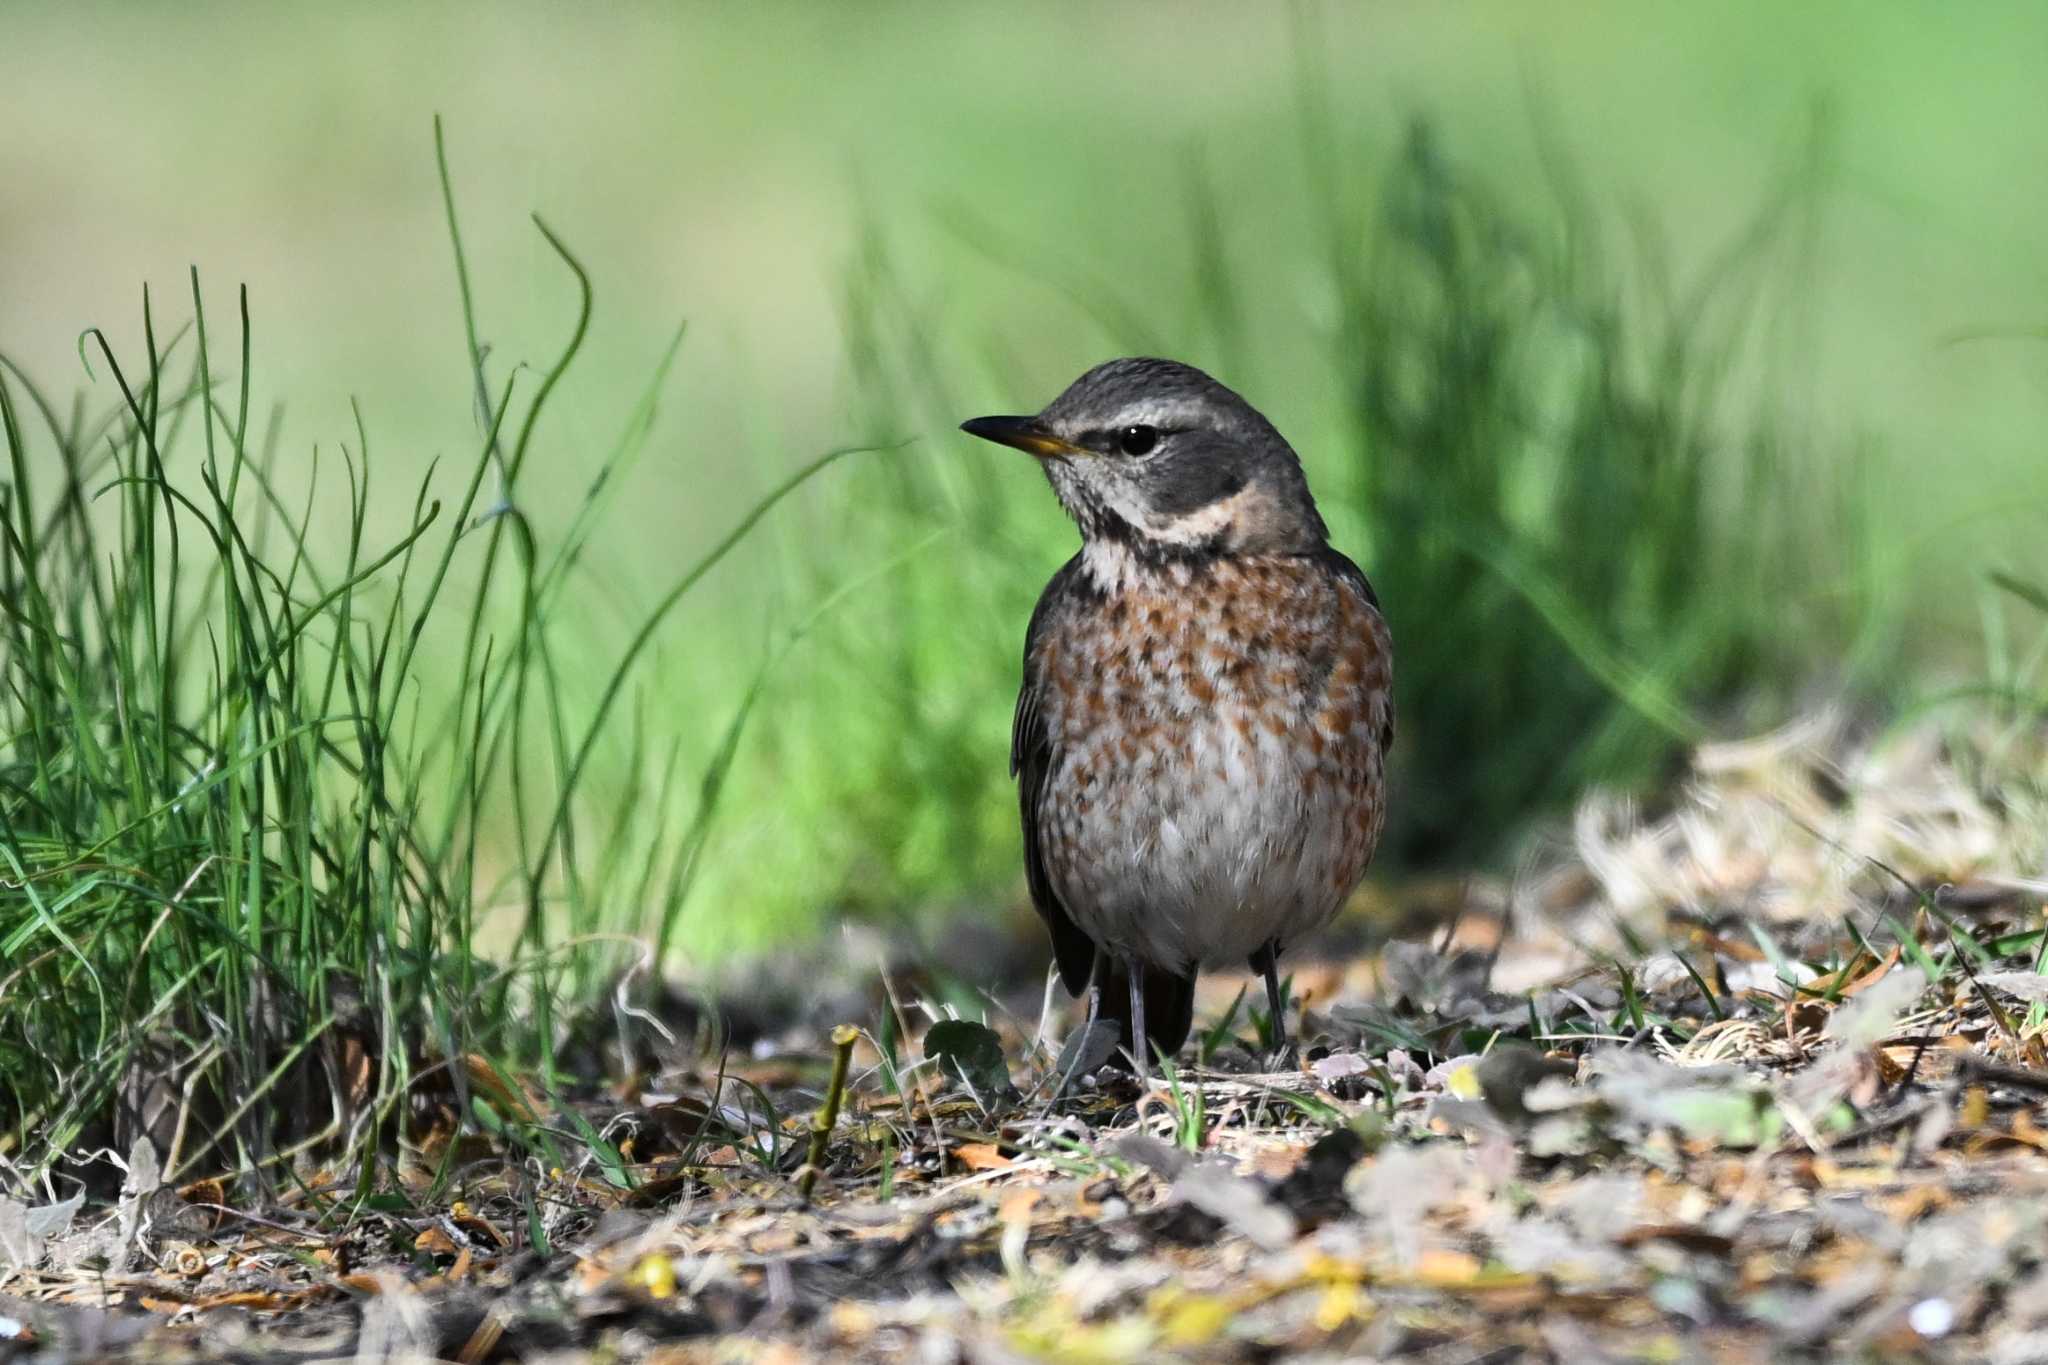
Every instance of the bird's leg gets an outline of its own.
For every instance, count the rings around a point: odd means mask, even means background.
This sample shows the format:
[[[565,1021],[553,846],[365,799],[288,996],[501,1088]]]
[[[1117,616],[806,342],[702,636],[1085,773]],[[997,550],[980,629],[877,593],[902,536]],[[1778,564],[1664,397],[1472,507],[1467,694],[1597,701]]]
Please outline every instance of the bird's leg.
[[[1105,982],[1109,970],[1110,956],[1098,946],[1094,953],[1087,987],[1085,1016],[1078,1042],[1073,1044],[1073,1056],[1054,1093],[1059,1096],[1065,1094],[1087,1051],[1087,1040],[1099,1021]]]
[[[1131,1011],[1133,1058],[1141,1091],[1149,1089],[1149,1042],[1146,1029],[1144,999],[1144,966],[1136,961],[1126,963]]]
[[[1085,1017],[1083,1027],[1084,1034],[1095,1026],[1099,1020],[1104,988],[1110,965],[1110,955],[1098,947],[1094,953],[1087,988]]]
[[[1285,1014],[1286,1002],[1282,990],[1277,964],[1279,946],[1277,940],[1263,946],[1252,958],[1252,965],[1262,972],[1269,1002],[1269,1015],[1274,1054],[1285,1064],[1292,1060],[1292,1048],[1288,1038]]]

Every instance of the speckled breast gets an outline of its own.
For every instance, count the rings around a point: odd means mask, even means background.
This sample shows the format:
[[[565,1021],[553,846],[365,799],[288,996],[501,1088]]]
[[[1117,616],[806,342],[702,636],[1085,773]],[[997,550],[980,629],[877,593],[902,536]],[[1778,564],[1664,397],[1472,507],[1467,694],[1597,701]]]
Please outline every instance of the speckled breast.
[[[1087,587],[1048,623],[1032,651],[1053,761],[1035,813],[1051,884],[1078,925],[1113,950],[1177,969],[1243,958],[1272,940],[1283,946],[1327,922],[1364,875],[1384,817],[1383,749],[1391,729],[1391,644],[1386,625],[1359,581],[1328,562],[1302,556],[1243,557],[1145,567],[1106,555],[1082,563]]]

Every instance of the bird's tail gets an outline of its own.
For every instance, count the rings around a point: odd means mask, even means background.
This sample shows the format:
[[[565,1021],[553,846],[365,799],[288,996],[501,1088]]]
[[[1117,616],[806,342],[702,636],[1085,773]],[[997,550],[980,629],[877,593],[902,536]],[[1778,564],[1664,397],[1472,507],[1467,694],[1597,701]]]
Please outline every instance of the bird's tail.
[[[1195,981],[1194,974],[1179,975],[1158,967],[1141,967],[1146,1031],[1149,1046],[1145,1059],[1149,1067],[1156,1055],[1174,1058],[1191,1032]],[[1129,983],[1125,969],[1120,966],[1113,968],[1104,986],[1099,1018],[1114,1023],[1119,1030],[1121,1048],[1131,1049],[1133,1034]]]

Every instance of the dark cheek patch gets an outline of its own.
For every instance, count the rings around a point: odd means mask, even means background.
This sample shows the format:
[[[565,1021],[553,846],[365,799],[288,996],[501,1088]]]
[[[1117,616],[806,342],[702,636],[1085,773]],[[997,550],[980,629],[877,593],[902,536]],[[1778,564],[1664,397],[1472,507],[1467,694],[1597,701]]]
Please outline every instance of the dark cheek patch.
[[[1152,505],[1168,517],[1184,516],[1241,492],[1248,482],[1240,460],[1222,451],[1197,449],[1158,462],[1147,471],[1148,493]]]

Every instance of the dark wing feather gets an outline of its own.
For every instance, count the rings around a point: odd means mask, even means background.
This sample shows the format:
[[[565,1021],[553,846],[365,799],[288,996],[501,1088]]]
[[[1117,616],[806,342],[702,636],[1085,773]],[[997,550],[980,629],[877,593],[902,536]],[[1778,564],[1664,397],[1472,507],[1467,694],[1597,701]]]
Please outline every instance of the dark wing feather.
[[[1048,926],[1062,980],[1070,992],[1079,995],[1086,989],[1095,954],[1095,942],[1073,922],[1053,889],[1044,862],[1039,808],[1045,782],[1057,759],[1042,715],[1042,679],[1037,676],[1034,647],[1050,615],[1069,595],[1081,590],[1080,555],[1076,555],[1051,580],[1033,612],[1024,647],[1023,678],[1013,724],[1011,773],[1017,780],[1028,887],[1035,907]]]
[[[1354,586],[1381,617],[1384,623],[1385,616],[1377,595],[1365,573],[1345,555],[1332,547],[1324,545],[1317,556],[1326,568]],[[1394,710],[1389,706],[1381,737],[1381,749],[1383,754],[1390,752],[1394,737]]]

